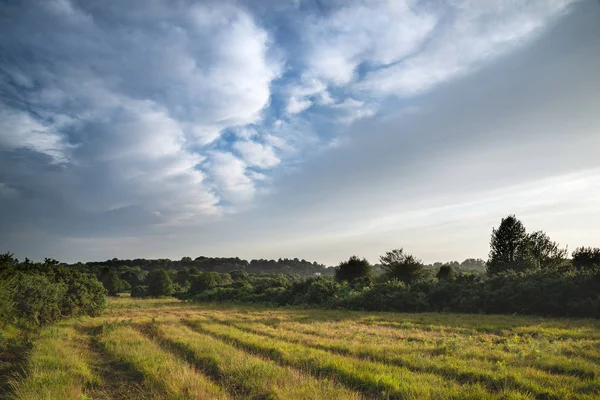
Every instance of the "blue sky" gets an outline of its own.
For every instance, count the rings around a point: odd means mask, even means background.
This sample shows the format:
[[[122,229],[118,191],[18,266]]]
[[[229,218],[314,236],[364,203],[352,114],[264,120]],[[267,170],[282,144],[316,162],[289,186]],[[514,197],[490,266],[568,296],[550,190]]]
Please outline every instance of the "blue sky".
[[[68,261],[144,257],[180,258],[184,256],[299,257],[334,264],[354,253],[374,261],[387,249],[402,247],[427,261],[487,257],[490,230],[507,214],[516,213],[530,230],[544,229],[564,246],[597,245],[600,237],[600,112],[600,4],[596,1],[547,0],[363,1],[147,1],[105,2],[65,0],[39,1],[3,1],[0,16],[0,219],[0,249],[36,259],[48,256]]]

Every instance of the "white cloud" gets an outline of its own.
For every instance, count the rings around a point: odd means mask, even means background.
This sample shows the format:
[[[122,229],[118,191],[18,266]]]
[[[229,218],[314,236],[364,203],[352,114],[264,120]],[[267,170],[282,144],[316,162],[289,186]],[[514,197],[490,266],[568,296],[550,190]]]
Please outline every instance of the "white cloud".
[[[288,101],[286,108],[287,114],[297,114],[307,109],[312,105],[312,101],[308,99],[297,96],[292,96]]]
[[[238,141],[233,146],[235,150],[239,153],[244,161],[249,165],[265,169],[267,168],[271,168],[279,164],[280,160],[275,153],[273,147],[266,144],[263,144],[252,141]]]
[[[73,3],[67,0],[57,0],[25,13],[16,13],[10,24],[3,26],[12,33],[4,36],[0,28],[0,48],[18,56],[23,51],[34,51],[37,59],[15,65],[0,65],[13,82],[31,90],[18,94],[19,100],[32,113],[0,107],[0,146],[9,150],[25,148],[49,155],[55,162],[68,163],[68,174],[56,177],[56,190],[68,192],[70,199],[88,212],[99,213],[126,207],[139,207],[166,220],[177,220],[219,214],[221,199],[247,201],[254,192],[254,182],[244,174],[245,164],[233,156],[212,156],[211,163],[205,162],[211,145],[226,128],[233,128],[238,137],[249,141],[257,131],[244,125],[260,122],[271,95],[270,84],[281,73],[281,61],[271,54],[273,44],[269,35],[244,8],[228,4],[177,4],[161,1],[143,4],[143,13],[134,2],[102,7],[85,2]],[[245,153],[250,161],[262,166],[273,166],[277,160],[266,145],[258,157]],[[215,187],[206,182],[222,182]]]
[[[52,125],[45,125],[24,112],[5,108],[0,104],[0,146],[9,149],[15,149],[24,148],[45,154],[50,157],[56,163],[61,163],[66,161],[68,156],[67,151],[71,147],[55,129]]]
[[[449,3],[449,9],[440,11],[452,16],[450,20],[439,26],[434,37],[419,51],[398,63],[368,73],[365,79],[356,86],[360,89],[381,94],[396,94],[402,96],[415,95],[431,89],[438,84],[463,75],[484,63],[524,43],[548,24],[548,20],[560,15],[573,0],[525,0],[490,2],[484,2],[473,0],[459,0]]]
[[[349,124],[359,119],[364,118],[370,117],[376,114],[376,108],[371,105],[366,105],[364,101],[358,100],[351,97],[347,97],[343,102],[335,104],[330,107],[339,113],[339,121],[344,124]]]
[[[333,100],[327,90],[327,86],[322,82],[314,78],[304,77],[299,84],[293,85],[287,88],[288,101],[287,99],[286,112],[291,115],[297,114],[307,109],[315,103],[322,104],[329,104],[333,102]]]
[[[254,195],[256,190],[254,182],[246,173],[247,164],[243,161],[232,154],[227,152],[215,151],[210,155],[210,168],[216,184],[223,198],[228,201],[234,203],[242,204],[251,200]]]
[[[424,10],[420,10],[410,1],[382,1],[365,2],[353,1],[326,16],[316,17],[306,27],[309,44],[306,61],[308,72],[313,77],[325,80],[334,85],[344,85],[355,79],[355,70],[362,62],[378,66],[396,62],[416,51],[435,27],[438,19]]]

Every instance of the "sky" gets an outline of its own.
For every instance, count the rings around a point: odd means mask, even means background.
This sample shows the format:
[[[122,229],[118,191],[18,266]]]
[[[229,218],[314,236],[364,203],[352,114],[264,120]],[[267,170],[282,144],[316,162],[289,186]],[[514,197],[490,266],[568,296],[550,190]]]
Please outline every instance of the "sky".
[[[516,214],[529,231],[542,229],[563,246],[600,246],[600,2],[596,0],[402,0],[392,1],[340,0],[166,1],[10,0],[0,2],[0,252],[11,251],[19,258],[42,259],[47,256],[68,262],[117,258],[180,258],[184,256],[236,256],[247,258],[297,257],[334,265],[354,254],[375,262],[385,251],[401,247],[427,262],[487,258],[491,231],[505,215]]]

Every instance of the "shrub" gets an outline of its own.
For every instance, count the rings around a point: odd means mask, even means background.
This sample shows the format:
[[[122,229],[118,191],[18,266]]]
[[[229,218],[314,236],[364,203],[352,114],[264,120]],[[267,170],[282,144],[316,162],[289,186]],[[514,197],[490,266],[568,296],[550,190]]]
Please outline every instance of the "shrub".
[[[171,278],[165,270],[161,269],[155,269],[149,273],[147,278],[148,288],[148,294],[154,297],[167,296],[172,294],[174,290]]]
[[[37,274],[29,274],[19,273],[16,278],[14,301],[17,317],[31,325],[37,326],[54,322],[62,317],[60,305],[68,289],[67,285],[62,282],[53,284],[45,275]]]
[[[361,259],[356,256],[352,256],[348,261],[342,262],[338,266],[335,271],[335,277],[336,281],[341,282],[352,282],[357,279],[368,277],[372,276],[373,272],[372,266],[370,264],[365,258]]]
[[[133,287],[131,293],[131,297],[138,298],[148,297],[149,295],[148,286],[144,285],[138,285]]]
[[[215,272],[205,272],[194,276],[191,282],[189,292],[194,294],[203,292],[204,291],[216,287],[219,283],[219,274]]]
[[[580,247],[575,250],[572,254],[573,266],[577,269],[581,271],[595,271],[600,269],[600,248]]]
[[[436,275],[439,281],[440,280],[454,280],[456,274],[452,266],[448,265],[442,265],[439,269]]]
[[[388,251],[384,256],[380,256],[380,262],[385,276],[391,280],[398,280],[407,283],[420,279],[425,275],[424,265],[420,260],[411,255],[405,253],[403,248]]]
[[[102,283],[105,288],[110,296],[117,296],[119,292],[123,291],[123,286],[122,281],[117,273],[113,270],[106,272],[102,278]]]

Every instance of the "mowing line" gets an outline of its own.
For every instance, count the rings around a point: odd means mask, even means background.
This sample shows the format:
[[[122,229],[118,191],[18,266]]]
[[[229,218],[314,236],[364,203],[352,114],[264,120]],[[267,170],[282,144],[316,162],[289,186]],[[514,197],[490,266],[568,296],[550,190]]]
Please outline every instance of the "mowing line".
[[[431,362],[420,365],[399,356],[389,356],[384,352],[376,354],[360,348],[355,349],[334,343],[321,343],[313,336],[285,330],[279,330],[266,326],[261,329],[245,323],[237,323],[230,321],[215,319],[218,323],[230,326],[249,333],[329,352],[363,360],[375,361],[389,365],[404,367],[414,372],[435,374],[447,379],[451,379],[459,383],[483,383],[492,393],[507,389],[512,389],[527,393],[532,393],[536,398],[543,399],[554,398],[558,395],[569,397],[585,395],[592,393],[597,393],[600,388],[598,384],[590,386],[590,382],[585,382],[569,376],[563,377],[560,382],[554,382],[552,375],[541,375],[537,379],[543,379],[545,384],[551,384],[553,391],[538,382],[523,382],[518,375],[513,374],[507,369],[503,367],[501,371],[485,372],[487,367],[490,371],[493,367],[488,366],[478,369],[465,364],[458,366],[438,366]],[[531,370],[535,373],[544,373],[540,371]],[[576,394],[571,390],[575,388]]]
[[[182,358],[200,367],[204,373],[220,384],[234,396],[245,399],[320,399],[324,398],[333,399],[361,399],[359,395],[342,387],[335,386],[335,382],[321,381],[305,375],[294,369],[281,367],[271,361],[248,353],[206,334],[197,332],[184,325],[160,324],[146,324],[141,327],[145,334],[153,338],[162,346]]]
[[[357,344],[351,343],[347,346],[338,343],[344,336],[343,332],[335,341],[329,338],[308,333],[298,332],[284,326],[273,327],[264,323],[260,320],[256,323],[244,322],[240,323],[230,320],[222,319],[211,316],[211,320],[222,324],[226,324],[248,332],[315,348],[361,359],[372,360],[392,365],[399,365],[416,372],[434,373],[461,382],[484,383],[490,390],[497,391],[502,388],[507,387],[533,393],[540,398],[546,398],[553,394],[545,385],[549,385],[564,396],[571,396],[590,393],[598,393],[600,389],[600,382],[596,381],[596,390],[589,380],[593,381],[595,376],[594,371],[581,372],[582,368],[577,368],[573,366],[563,366],[553,363],[521,366],[514,365],[523,372],[522,377],[530,382],[521,379],[521,375],[513,373],[511,369],[499,364],[499,368],[489,362],[479,366],[471,365],[467,362],[460,359],[454,360],[460,365],[443,366],[437,365],[434,359],[428,362],[422,358],[418,360],[422,364],[417,364],[406,357],[397,354],[398,346],[391,346],[388,350],[378,347],[372,348],[367,344]],[[557,374],[562,375],[559,382],[552,378]]]
[[[190,321],[184,322],[194,330],[205,333],[251,352],[262,354],[283,365],[288,365],[305,370],[318,377],[329,376],[336,378],[345,385],[370,397],[397,399],[428,398],[459,398],[482,399],[505,398],[507,395],[520,398],[530,398],[519,392],[509,389],[496,393],[491,393],[478,384],[460,384],[446,380],[437,375],[425,373],[418,374],[403,367],[380,364],[365,360],[360,360],[305,346],[242,331],[234,327],[218,324],[209,324]]]
[[[142,374],[144,378],[143,383],[153,396],[156,392],[165,394],[160,398],[175,399],[190,399],[201,400],[226,399],[230,398],[222,390],[206,377],[178,358],[164,351],[156,344],[129,325],[124,324],[104,325],[100,340],[104,347],[114,357]]]
[[[85,390],[85,395],[90,398],[96,400],[110,399],[137,400],[148,400],[153,398],[153,395],[142,386],[143,376],[139,371],[129,368],[124,363],[120,362],[109,354],[104,346],[99,339],[101,327],[97,326],[91,327],[78,326],[78,330],[84,334],[88,333],[91,337],[90,349],[93,355],[92,362],[92,369],[95,370],[100,377],[102,383],[99,387],[95,387]]]
[[[595,379],[598,375],[598,363],[589,358],[589,353],[583,356],[570,353],[563,355],[557,350],[551,359],[547,359],[547,354],[541,354],[542,358],[536,355],[536,362],[528,365],[520,364],[514,353],[507,353],[506,350],[490,349],[490,343],[486,340],[478,344],[486,347],[486,354],[482,355],[474,351],[463,354],[457,354],[455,358],[465,360],[469,363],[474,359],[489,363],[507,364],[511,367],[518,368],[531,368],[551,374],[567,375],[585,379]],[[356,340],[355,336],[343,333],[349,329],[354,332],[372,336],[369,342],[365,342],[365,346],[375,342],[381,345],[381,337],[380,332],[373,332],[366,326],[352,322],[352,326],[331,326],[321,327],[325,329],[332,329],[336,333],[330,333],[314,328],[308,328],[300,324],[275,318],[276,324],[271,323],[272,319],[252,319],[242,316],[242,323],[246,323],[253,325],[260,324],[272,329],[281,329],[324,339],[338,341],[342,338],[352,342]],[[445,350],[445,346],[425,349],[412,346],[393,346],[398,340],[423,343],[424,347],[428,344],[426,340],[421,338],[405,337],[396,330],[396,336],[391,336],[389,332],[383,335],[386,343],[392,345],[395,356],[399,353],[406,354],[417,352],[421,354],[425,351],[437,356],[439,351]],[[220,316],[212,315],[213,320],[226,322],[231,321],[240,324],[229,315],[224,319]],[[512,337],[503,336],[496,338],[495,343],[499,340],[503,343],[507,341],[511,341]],[[446,338],[441,338],[434,342],[430,340],[428,348],[434,345]],[[480,337],[476,336],[469,344],[470,347]],[[595,342],[588,345],[594,346]],[[475,345],[474,349],[480,348]]]
[[[68,399],[80,399],[86,387],[94,387],[100,385],[100,379],[90,367],[91,356],[88,349],[88,344],[89,337],[80,335],[73,327],[64,324],[60,324],[44,328],[34,342],[26,364],[27,373],[25,377],[12,379],[11,383],[14,388],[13,397],[20,400],[57,399],[63,400]]]

